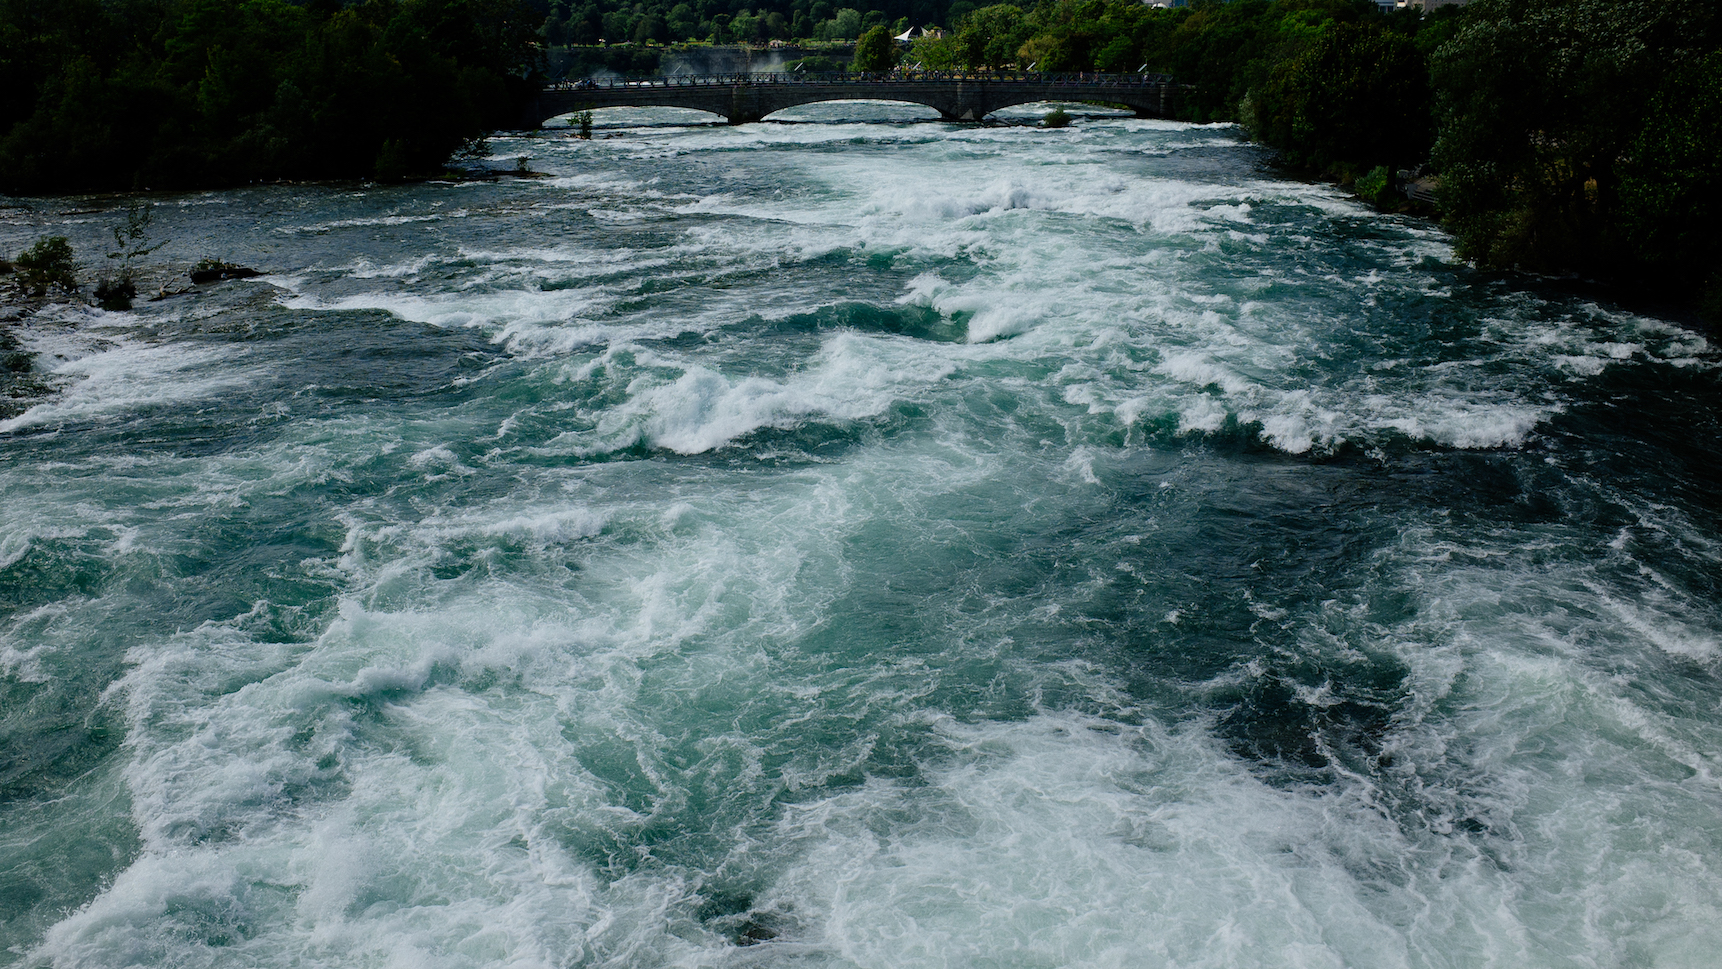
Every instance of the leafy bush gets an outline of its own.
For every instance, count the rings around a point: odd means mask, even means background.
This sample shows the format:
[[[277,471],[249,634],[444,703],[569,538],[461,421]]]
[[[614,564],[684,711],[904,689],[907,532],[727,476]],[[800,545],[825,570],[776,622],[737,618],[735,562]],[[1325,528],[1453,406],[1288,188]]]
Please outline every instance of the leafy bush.
[[[1048,128],[1062,128],[1068,126],[1071,121],[1071,116],[1061,108],[1054,108],[1051,112],[1047,113],[1042,120],[1042,126]]]
[[[1394,179],[1387,166],[1383,165],[1375,168],[1356,180],[1354,187],[1358,196],[1371,203],[1381,205],[1391,200],[1394,186]]]
[[[136,285],[131,279],[104,277],[99,280],[94,290],[94,295],[100,308],[112,311],[130,310],[137,293]]]
[[[54,236],[41,239],[17,258],[15,265],[16,277],[22,291],[28,296],[42,297],[52,288],[57,288],[68,294],[78,291],[74,253],[67,238],[63,236]]]

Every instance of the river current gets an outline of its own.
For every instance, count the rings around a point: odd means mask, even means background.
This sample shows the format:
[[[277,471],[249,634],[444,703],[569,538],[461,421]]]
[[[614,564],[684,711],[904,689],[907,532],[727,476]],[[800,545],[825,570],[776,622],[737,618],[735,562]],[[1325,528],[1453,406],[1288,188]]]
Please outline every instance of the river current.
[[[1700,967],[1722,953],[1722,393],[1722,350],[1692,328],[1521,278],[1492,278],[1454,264],[1448,237],[1424,221],[1375,214],[1332,187],[1285,180],[1234,129],[1087,115],[1065,130],[911,122],[917,109],[864,103],[797,108],[781,123],[712,127],[670,110],[601,112],[593,141],[559,130],[492,140],[490,166],[548,176],[399,186],[280,186],[154,198],[157,266],[217,257],[267,272],[120,312],[53,306],[11,326],[47,391],[0,418],[0,956],[26,966]],[[4,200],[0,252],[63,233],[93,267],[126,199]]]

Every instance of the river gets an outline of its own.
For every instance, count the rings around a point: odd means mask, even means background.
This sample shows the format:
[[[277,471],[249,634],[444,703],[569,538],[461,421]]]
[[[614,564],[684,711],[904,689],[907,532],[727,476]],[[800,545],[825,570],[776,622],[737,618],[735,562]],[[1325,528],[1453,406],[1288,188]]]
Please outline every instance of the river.
[[[590,142],[562,130],[492,140],[492,168],[525,164],[548,177],[401,185],[271,186],[154,198],[155,266],[217,257],[267,272],[117,313],[53,306],[11,326],[48,393],[13,405],[0,426],[0,953],[25,966],[1565,967],[1708,966],[1722,947],[1722,422],[1722,350],[1692,328],[1553,285],[1469,271],[1430,223],[1374,213],[1333,187],[1285,180],[1234,129],[1087,115],[1065,130],[911,122],[919,109],[860,103],[796,108],[783,123],[712,127],[670,110],[604,112]],[[126,199],[5,200],[0,251],[64,233],[93,267]]]

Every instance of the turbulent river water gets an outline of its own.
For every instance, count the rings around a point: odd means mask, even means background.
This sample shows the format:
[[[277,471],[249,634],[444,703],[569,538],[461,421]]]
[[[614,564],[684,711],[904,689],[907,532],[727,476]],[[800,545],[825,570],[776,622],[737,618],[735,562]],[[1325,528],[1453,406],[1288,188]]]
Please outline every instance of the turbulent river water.
[[[281,186],[154,198],[158,266],[218,256],[268,273],[115,313],[60,305],[9,324],[48,393],[15,404],[0,426],[0,954],[28,966],[1207,967],[1710,966],[1722,947],[1722,424],[1722,350],[1692,329],[1571,292],[1465,270],[1430,224],[1372,213],[1333,188],[1283,180],[1231,129],[1095,116],[1062,130],[916,123],[903,106],[835,103],[732,129],[662,110],[603,113],[591,142],[563,130],[492,140],[493,168],[527,164],[548,177],[398,186]],[[64,233],[93,266],[126,199],[45,199],[0,208],[0,251]]]

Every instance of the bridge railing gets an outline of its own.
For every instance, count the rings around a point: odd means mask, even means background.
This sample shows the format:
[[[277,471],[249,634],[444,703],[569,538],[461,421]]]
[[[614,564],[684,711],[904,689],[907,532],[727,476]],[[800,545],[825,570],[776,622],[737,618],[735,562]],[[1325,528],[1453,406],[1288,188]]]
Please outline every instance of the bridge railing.
[[[730,87],[744,85],[850,85],[875,89],[896,84],[975,82],[1003,83],[1030,86],[1091,90],[1113,88],[1143,89],[1164,85],[1172,81],[1171,75],[1161,74],[1127,74],[1006,71],[970,72],[958,71],[895,70],[888,72],[800,72],[691,74],[629,79],[621,76],[558,81],[546,86],[546,91],[560,91],[700,87]]]

